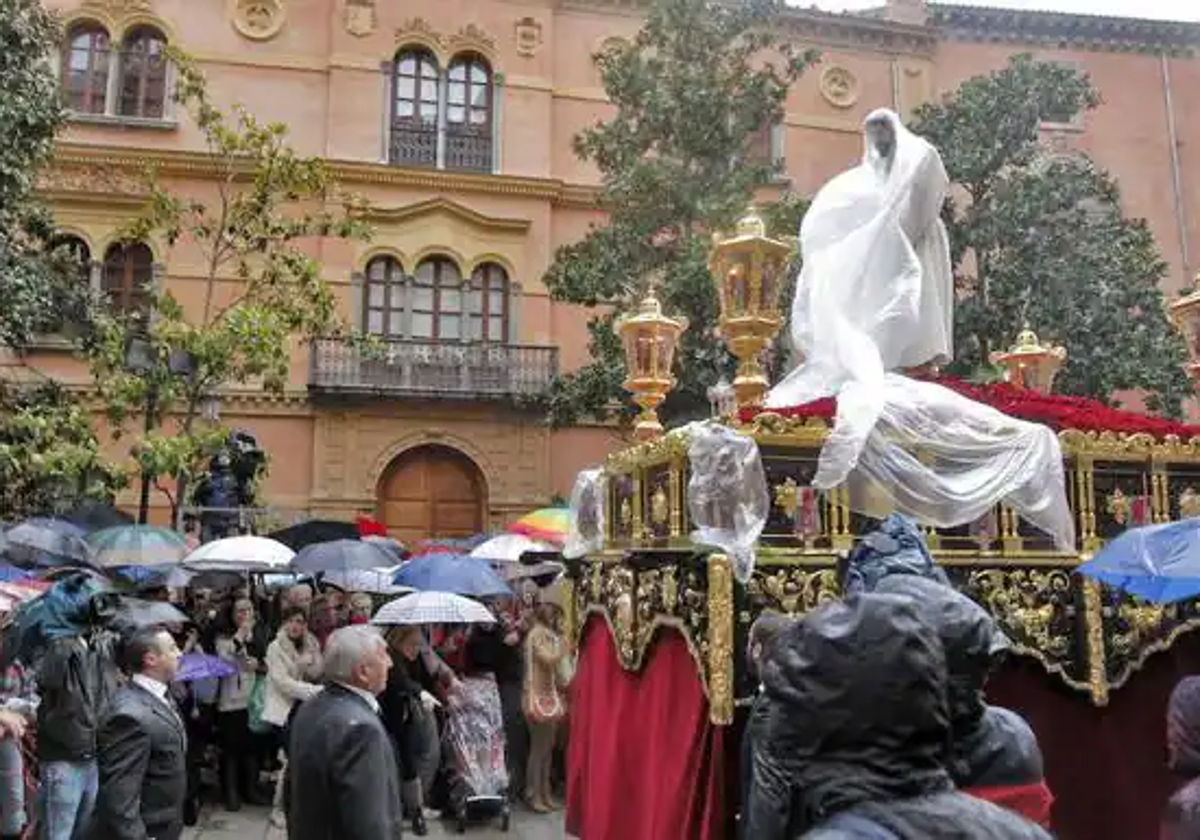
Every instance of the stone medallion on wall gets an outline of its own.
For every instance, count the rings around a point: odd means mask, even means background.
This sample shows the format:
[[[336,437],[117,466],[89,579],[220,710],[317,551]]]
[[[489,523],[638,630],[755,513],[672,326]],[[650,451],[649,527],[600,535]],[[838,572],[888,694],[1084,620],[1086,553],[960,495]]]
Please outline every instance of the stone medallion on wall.
[[[345,27],[348,33],[357,37],[366,37],[374,32],[377,24],[375,0],[345,0],[344,19]]]
[[[526,16],[516,22],[514,34],[517,54],[523,57],[534,57],[542,43],[542,24],[534,18]]]
[[[859,81],[855,74],[847,68],[837,65],[825,66],[820,75],[819,82],[819,89],[822,96],[829,104],[841,109],[847,109],[851,107],[857,102],[859,95]]]
[[[274,38],[282,29],[286,20],[286,11],[282,0],[229,0],[231,22],[236,31],[248,40],[265,41]]]

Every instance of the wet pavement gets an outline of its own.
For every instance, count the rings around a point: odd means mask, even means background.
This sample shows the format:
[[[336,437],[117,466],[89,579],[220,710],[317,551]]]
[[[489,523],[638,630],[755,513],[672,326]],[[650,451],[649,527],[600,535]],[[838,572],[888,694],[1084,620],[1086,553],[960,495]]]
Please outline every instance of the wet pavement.
[[[500,832],[498,821],[468,827],[464,836],[456,834],[454,823],[430,820],[428,840],[446,840],[461,836],[469,840],[561,840],[566,837],[561,814],[549,815],[538,815],[518,808],[513,810],[509,833]],[[203,814],[199,825],[185,830],[181,840],[286,840],[286,832],[269,826],[269,809],[247,808],[234,814],[215,807]],[[405,839],[415,836],[406,824],[404,834]]]

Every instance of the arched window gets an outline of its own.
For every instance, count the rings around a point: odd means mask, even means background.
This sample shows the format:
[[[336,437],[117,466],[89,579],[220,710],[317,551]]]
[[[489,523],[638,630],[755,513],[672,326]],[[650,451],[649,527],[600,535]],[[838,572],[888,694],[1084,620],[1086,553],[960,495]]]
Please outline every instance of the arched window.
[[[507,340],[509,313],[509,278],[503,267],[493,263],[484,263],[476,268],[472,275],[467,301],[468,323],[467,340],[495,343],[503,343]]]
[[[372,259],[368,264],[366,274],[364,317],[363,327],[365,332],[374,335],[393,338],[403,338],[405,334],[404,322],[405,314],[405,280],[401,264],[389,255]]]
[[[152,28],[143,26],[131,30],[122,41],[120,56],[118,113],[122,116],[155,119],[162,119],[165,113],[167,62],[165,52],[166,42],[162,35]]]
[[[390,162],[401,165],[432,166],[437,165],[438,117],[440,98],[440,75],[437,60],[427,49],[405,49],[397,54],[393,67],[393,106],[390,151]]]
[[[102,26],[94,23],[81,23],[70,29],[64,51],[63,62],[63,87],[67,108],[78,113],[101,114],[105,113],[109,71],[110,47],[109,35]]]
[[[105,255],[102,282],[102,289],[115,309],[127,313],[139,313],[146,309],[153,280],[153,256],[149,247],[142,243],[116,244],[109,247]]]
[[[52,240],[51,245],[55,250],[59,250],[73,265],[77,266],[79,280],[86,286],[91,282],[91,256],[90,249],[85,241],[77,236],[67,235],[59,235]]]
[[[492,170],[492,106],[493,82],[491,68],[483,58],[474,54],[467,54],[456,57],[450,64],[447,73],[446,138],[446,168],[488,171]]]
[[[411,338],[416,339],[454,341],[463,339],[463,286],[461,273],[454,262],[444,257],[433,257],[420,262],[415,273],[411,309]]]

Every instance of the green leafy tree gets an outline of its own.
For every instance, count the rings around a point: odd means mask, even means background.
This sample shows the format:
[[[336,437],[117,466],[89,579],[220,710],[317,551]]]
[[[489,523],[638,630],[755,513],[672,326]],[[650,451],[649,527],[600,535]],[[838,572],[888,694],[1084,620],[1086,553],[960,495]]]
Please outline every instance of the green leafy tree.
[[[1043,339],[1064,345],[1070,355],[1056,382],[1056,391],[1105,399],[1121,389],[1142,389],[1153,406],[1175,414],[1190,389],[1182,369],[1186,349],[1166,318],[1161,286],[1168,270],[1145,220],[1124,217],[1116,181],[1082,154],[1050,155],[1040,138],[1043,121],[1063,121],[1095,107],[1101,99],[1086,76],[1059,64],[1038,62],[1023,54],[999,71],[967,80],[943,102],[922,106],[910,127],[938,147],[956,191],[944,212],[950,236],[958,299],[955,328],[957,373],[972,373],[987,368],[989,352],[1007,347],[1027,322]]]
[[[595,57],[609,102],[616,108],[611,119],[582,131],[573,141],[577,156],[596,165],[602,178],[601,202],[609,217],[579,242],[561,248],[543,279],[554,299],[600,309],[589,324],[591,363],[555,382],[550,394],[551,419],[559,424],[609,416],[623,400],[624,357],[612,322],[640,298],[650,272],[662,272],[658,294],[668,314],[686,316],[692,326],[684,335],[676,366],[678,382],[662,410],[666,418],[683,419],[709,413],[706,390],[729,366],[729,357],[714,335],[719,305],[707,264],[712,231],[729,227],[775,170],[775,163],[748,153],[751,137],[781,118],[788,87],[814,58],[775,39],[773,22],[784,7],[778,0],[749,0],[731,4],[715,0],[653,0],[643,26],[632,42],[613,44]]]
[[[111,314],[100,320],[89,347],[93,374],[115,428],[122,432],[131,416],[142,415],[144,422],[132,449],[145,475],[172,478],[177,482],[171,499],[177,516],[190,479],[229,436],[202,408],[228,385],[258,385],[274,393],[285,389],[295,343],[344,333],[336,297],[313,254],[315,242],[325,238],[355,239],[368,235],[358,198],[340,193],[322,160],[300,157],[289,144],[285,125],[261,122],[239,106],[226,113],[211,101],[203,75],[186,55],[172,53],[177,69],[176,100],[186,108],[206,139],[208,176],[216,198],[206,202],[176,192],[150,173],[148,206],[122,234],[129,241],[157,238],[173,249],[182,242],[204,257],[203,302],[198,311],[186,311],[168,289],[151,289],[148,319]],[[142,364],[130,365],[127,350],[136,339]]]
[[[90,411],[61,386],[53,382],[19,385],[0,381],[0,520],[15,521],[31,516],[65,512],[87,499],[111,502],[126,480],[125,472],[103,456],[92,424]]]
[[[38,0],[0,0],[0,137],[0,269],[0,346],[21,350],[40,334],[58,331],[67,323],[85,318],[89,296],[68,256],[53,249],[54,225],[50,214],[34,195],[36,172],[49,160],[56,135],[64,120],[58,85],[48,58],[59,44],[60,27]]]

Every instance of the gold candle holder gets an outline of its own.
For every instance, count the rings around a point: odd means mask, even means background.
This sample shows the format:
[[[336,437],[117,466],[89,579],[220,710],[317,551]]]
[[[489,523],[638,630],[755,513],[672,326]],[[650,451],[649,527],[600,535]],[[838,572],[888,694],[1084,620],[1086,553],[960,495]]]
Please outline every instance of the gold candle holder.
[[[720,331],[729,349],[739,363],[733,386],[740,407],[759,406],[770,385],[760,361],[761,354],[778,331],[782,320],[779,297],[792,250],[791,244],[767,237],[765,222],[753,207],[737,223],[734,234],[727,237],[716,234],[709,262],[709,269],[716,283],[720,300]]]
[[[1168,313],[1175,327],[1184,336],[1190,360],[1185,366],[1185,370],[1195,386],[1200,386],[1200,274],[1196,279],[1196,287],[1190,294],[1180,297],[1168,306]]]
[[[660,303],[651,288],[634,313],[623,316],[617,321],[615,327],[622,340],[626,359],[627,375],[623,387],[633,395],[633,400],[642,410],[636,421],[634,432],[637,440],[649,440],[662,434],[663,430],[656,411],[676,382],[671,370],[679,338],[689,325],[686,318],[671,318],[663,314]]]
[[[1037,335],[1026,324],[1024,329],[1019,333],[1015,344],[1008,351],[995,351],[989,356],[992,364],[1005,367],[1005,380],[1018,387],[1030,389],[1047,395],[1052,392],[1053,382],[1067,355],[1065,348],[1058,346],[1042,345]]]

